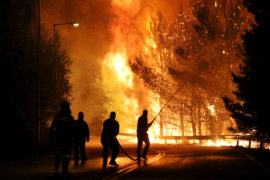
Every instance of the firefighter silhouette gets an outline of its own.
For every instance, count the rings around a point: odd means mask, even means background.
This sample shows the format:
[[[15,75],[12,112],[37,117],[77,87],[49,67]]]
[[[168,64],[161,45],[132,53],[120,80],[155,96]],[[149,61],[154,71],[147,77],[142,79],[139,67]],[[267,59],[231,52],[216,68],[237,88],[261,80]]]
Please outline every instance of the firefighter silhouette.
[[[138,141],[137,148],[137,160],[140,161],[142,156],[145,159],[147,159],[146,155],[147,155],[148,150],[150,146],[150,143],[147,131],[148,131],[148,129],[151,125],[153,123],[148,124],[148,120],[147,117],[148,111],[146,110],[144,110],[142,116],[139,117],[137,125],[137,137]],[[143,141],[145,143],[145,147],[142,154],[141,153],[142,145]]]
[[[59,168],[61,161],[63,155],[62,167],[62,171],[64,175],[68,173],[68,167],[70,159],[71,150],[72,144],[72,128],[74,123],[74,119],[71,115],[71,112],[69,102],[65,101],[63,101],[60,108],[59,113],[55,116],[49,129],[50,137],[51,141],[55,138],[56,149],[55,158],[55,166],[54,168],[56,172]]]
[[[109,151],[110,148],[112,152],[110,163],[109,164],[114,166],[118,166],[118,165],[115,160],[117,157],[119,153],[119,144],[116,138],[119,132],[119,125],[117,121],[115,120],[116,114],[115,112],[111,112],[110,114],[110,118],[104,121],[103,126],[103,128],[101,136],[101,141],[103,148],[103,166],[101,167],[105,168],[107,167],[107,163]]]
[[[79,153],[80,151],[81,165],[84,165],[86,160],[85,149],[85,143],[89,141],[89,129],[87,124],[84,120],[84,116],[83,112],[79,112],[78,116],[78,120],[76,120],[73,127],[74,143],[74,148],[75,162],[75,166],[78,166],[79,157]]]

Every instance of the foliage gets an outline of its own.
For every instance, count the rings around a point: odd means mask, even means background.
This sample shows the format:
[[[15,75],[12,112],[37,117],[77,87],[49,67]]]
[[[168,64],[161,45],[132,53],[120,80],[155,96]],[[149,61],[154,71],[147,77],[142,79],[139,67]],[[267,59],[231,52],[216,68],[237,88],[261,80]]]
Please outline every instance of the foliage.
[[[2,46],[1,59],[2,75],[4,87],[4,98],[2,112],[4,124],[1,126],[5,129],[1,132],[8,132],[8,136],[5,135],[5,139],[4,144],[7,144],[7,151],[11,152],[20,150],[20,154],[29,153],[33,150],[32,146],[35,140],[36,125],[37,93],[37,79],[39,73],[40,81],[40,110],[41,136],[42,140],[47,139],[48,126],[47,121],[57,112],[56,93],[57,88],[56,83],[56,60],[58,63],[58,79],[57,83],[63,84],[63,89],[59,92],[62,99],[69,96],[71,91],[71,87],[68,81],[70,71],[69,68],[71,61],[67,55],[60,47],[58,38],[55,46],[43,29],[41,30],[40,53],[40,69],[38,73],[37,62],[37,40],[35,8],[36,1],[29,0],[25,1],[15,1],[2,1],[1,8],[1,24],[6,26],[1,28],[1,40]],[[16,142],[13,140],[19,140]]]
[[[269,41],[269,14],[267,10],[267,3],[260,1],[245,1],[245,4],[248,6],[249,10],[255,14],[257,25],[254,25],[253,31],[247,33],[244,37],[244,49],[243,49],[245,56],[243,63],[240,67],[240,74],[232,73],[233,80],[237,87],[234,93],[236,96],[236,101],[227,97],[223,97],[227,109],[231,112],[231,116],[236,120],[238,126],[238,130],[245,133],[249,133],[261,137],[270,137],[270,124],[268,116],[267,103],[269,99],[269,94],[270,90],[266,83],[268,82],[268,69],[269,54],[267,44]]]
[[[238,47],[242,44],[241,35],[250,28],[249,22],[252,21],[252,16],[242,4],[241,0],[218,1],[200,0],[192,0],[190,8],[181,10],[178,15],[172,23],[166,20],[161,13],[157,13],[151,20],[149,36],[151,37],[152,43],[145,43],[151,50],[150,54],[146,53],[138,57],[135,61],[130,63],[133,71],[143,79],[146,85],[153,91],[158,93],[165,103],[175,91],[180,87],[182,87],[181,91],[174,98],[169,107],[172,114],[179,114],[180,124],[188,129],[192,129],[192,135],[213,134],[220,134],[225,132],[226,127],[233,125],[228,113],[225,108],[221,96],[232,96],[233,85],[230,76],[230,71],[237,72],[237,68],[241,62],[242,55]]]

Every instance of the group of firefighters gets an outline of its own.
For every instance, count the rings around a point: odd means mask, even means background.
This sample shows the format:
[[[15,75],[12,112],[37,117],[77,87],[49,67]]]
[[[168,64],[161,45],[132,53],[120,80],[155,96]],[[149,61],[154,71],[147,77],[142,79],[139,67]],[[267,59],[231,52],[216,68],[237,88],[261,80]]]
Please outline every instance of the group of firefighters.
[[[58,171],[62,159],[62,170],[63,174],[68,174],[68,167],[71,155],[72,142],[74,142],[74,146],[75,166],[78,166],[79,158],[79,151],[81,158],[81,165],[84,165],[86,160],[85,149],[85,143],[89,141],[89,129],[87,124],[84,120],[84,115],[81,111],[78,115],[78,120],[75,121],[71,114],[69,102],[65,101],[61,104],[59,112],[54,118],[50,127],[49,131],[51,140],[55,140],[56,147],[55,160],[55,171]],[[119,166],[115,161],[119,153],[119,143],[116,137],[119,133],[119,123],[115,120],[116,114],[115,112],[111,112],[109,118],[105,120],[103,124],[103,128],[101,136],[101,141],[103,148],[103,163],[102,168],[106,168],[108,159],[109,151],[110,150],[112,151],[111,158],[109,164],[113,166]],[[140,162],[141,158],[148,159],[146,157],[150,144],[149,138],[147,132],[152,123],[148,124],[147,116],[148,112],[147,110],[144,110],[142,115],[139,117],[137,127],[137,136],[138,140],[137,153],[137,161]],[[142,143],[145,142],[145,147],[141,155]]]

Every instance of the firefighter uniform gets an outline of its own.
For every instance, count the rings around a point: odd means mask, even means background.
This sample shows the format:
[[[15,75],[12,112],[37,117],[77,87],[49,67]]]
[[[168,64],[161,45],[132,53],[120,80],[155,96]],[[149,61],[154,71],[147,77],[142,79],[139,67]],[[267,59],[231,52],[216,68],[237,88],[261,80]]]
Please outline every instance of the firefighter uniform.
[[[68,171],[68,166],[70,159],[72,143],[72,129],[74,121],[74,119],[71,115],[71,113],[68,102],[63,102],[61,106],[59,114],[56,115],[53,120],[49,130],[51,139],[55,138],[56,147],[55,162],[55,170],[57,171],[60,165],[62,156],[63,156],[62,169],[62,170],[65,175]]]
[[[75,121],[73,129],[74,137],[74,148],[75,162],[75,166],[78,166],[79,156],[79,151],[80,153],[82,163],[80,164],[84,165],[86,160],[85,149],[85,144],[86,140],[88,143],[89,139],[89,129],[87,124],[83,119],[84,116],[82,112],[81,113],[80,111],[78,120]]]
[[[109,149],[111,149],[112,153],[110,163],[108,163],[115,166],[119,166],[118,165],[115,160],[117,157],[119,153],[119,144],[116,138],[119,132],[119,123],[115,120],[115,116],[116,116],[115,112],[111,112],[110,118],[104,121],[103,125],[103,129],[101,137],[101,142],[103,146],[103,168],[106,168],[107,164],[108,155],[109,153]]]
[[[139,117],[137,127],[137,138],[138,142],[137,147],[137,158],[139,162],[142,156],[144,159],[148,159],[146,157],[148,150],[150,146],[150,143],[147,131],[148,131],[148,129],[151,125],[152,124],[148,124],[148,121],[147,116],[148,112],[149,111],[145,110],[143,111],[143,115]],[[141,156],[142,143],[145,142],[145,147],[142,154]]]

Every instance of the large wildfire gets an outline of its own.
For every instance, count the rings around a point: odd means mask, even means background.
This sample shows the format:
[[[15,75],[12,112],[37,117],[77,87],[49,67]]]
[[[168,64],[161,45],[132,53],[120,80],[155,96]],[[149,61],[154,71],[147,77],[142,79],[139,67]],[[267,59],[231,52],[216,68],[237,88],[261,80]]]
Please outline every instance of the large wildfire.
[[[79,0],[75,1],[63,0],[55,4],[53,9],[50,0],[43,3],[42,19],[46,27],[51,28],[52,24],[67,21],[79,21],[80,27],[75,30],[69,27],[62,27],[57,30],[61,38],[61,43],[73,60],[71,80],[73,88],[73,94],[71,99],[73,115],[77,119],[77,113],[81,111],[85,113],[85,118],[89,125],[92,133],[98,135],[101,131],[103,122],[109,115],[110,111],[115,111],[120,125],[120,132],[135,135],[137,126],[137,120],[145,108],[149,110],[149,122],[158,114],[162,107],[166,105],[149,130],[149,135],[152,142],[161,142],[160,136],[188,136],[221,135],[232,134],[227,128],[236,126],[234,121],[226,110],[222,101],[224,95],[232,97],[233,85],[230,73],[236,72],[243,57],[240,50],[242,43],[241,34],[250,29],[250,25],[253,21],[253,17],[242,4],[242,0],[174,0],[170,1],[156,0],[143,1],[139,0]]]

